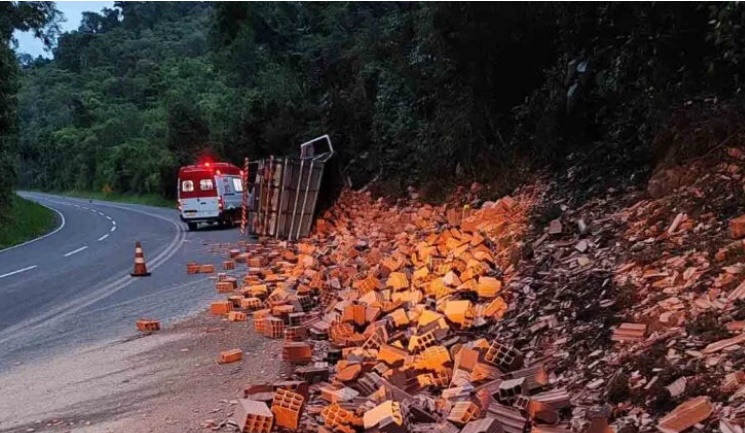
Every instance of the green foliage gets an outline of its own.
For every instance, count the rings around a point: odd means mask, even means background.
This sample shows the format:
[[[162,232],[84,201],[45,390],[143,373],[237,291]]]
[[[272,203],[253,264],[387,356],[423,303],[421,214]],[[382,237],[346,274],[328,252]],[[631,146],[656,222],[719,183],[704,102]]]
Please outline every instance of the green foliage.
[[[55,192],[66,196],[92,200],[137,204],[168,208],[173,208],[177,205],[174,200],[164,198],[161,194],[126,194],[110,192],[100,192],[73,190],[64,191],[60,190]]]
[[[128,2],[84,16],[79,30],[61,35],[52,62],[24,60],[23,88],[20,93],[22,132],[19,143],[22,164],[21,183],[37,188],[99,190],[107,185],[119,193],[173,195],[177,167],[207,153],[239,163],[246,154],[253,158],[296,153],[299,142],[330,132],[339,152],[340,173],[359,186],[375,178],[389,181],[386,191],[397,192],[413,184],[442,196],[447,186],[472,180],[487,182],[498,179],[497,191],[507,191],[536,168],[587,160],[611,181],[642,165],[652,165],[658,157],[650,144],[673,112],[717,98],[739,103],[741,65],[745,56],[741,33],[745,7],[737,3],[402,3],[392,2],[286,3],[264,2],[214,3]]]
[[[65,191],[100,191],[110,188],[117,193],[173,196],[176,170],[180,164],[193,163],[194,153],[206,147],[213,141],[208,123],[214,116],[225,92],[208,59],[206,30],[209,22],[209,9],[203,4],[116,2],[117,9],[105,9],[100,13],[86,13],[78,30],[62,35],[54,52],[54,60],[48,63],[31,65],[24,70],[23,85],[20,93],[22,132],[19,142],[22,166],[20,182],[26,187]]]
[[[21,198],[15,195],[11,195],[10,201],[11,205],[6,212],[5,218],[3,224],[0,224],[0,249],[6,248],[40,236],[53,229],[56,223],[56,216],[53,211],[38,204]]]
[[[17,103],[15,95],[17,91],[17,61],[11,48],[12,37],[14,30],[33,31],[37,37],[42,38],[48,44],[52,41],[57,32],[56,21],[57,12],[52,2],[32,2],[0,2],[0,227],[8,223],[8,216],[12,209],[13,201],[12,190],[16,180],[17,138]]]

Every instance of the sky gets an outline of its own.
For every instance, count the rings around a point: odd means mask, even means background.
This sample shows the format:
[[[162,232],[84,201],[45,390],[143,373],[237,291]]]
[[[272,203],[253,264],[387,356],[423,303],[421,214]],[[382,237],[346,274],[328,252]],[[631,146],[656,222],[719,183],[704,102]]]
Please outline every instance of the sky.
[[[81,20],[83,12],[87,11],[100,12],[104,7],[112,8],[114,1],[56,1],[56,8],[61,11],[64,17],[64,21],[59,24],[62,31],[68,31],[77,30]],[[44,51],[44,47],[42,41],[34,37],[32,32],[16,32],[13,34],[18,42],[17,53],[29,53],[34,58],[40,55],[47,58],[51,57],[51,53]]]

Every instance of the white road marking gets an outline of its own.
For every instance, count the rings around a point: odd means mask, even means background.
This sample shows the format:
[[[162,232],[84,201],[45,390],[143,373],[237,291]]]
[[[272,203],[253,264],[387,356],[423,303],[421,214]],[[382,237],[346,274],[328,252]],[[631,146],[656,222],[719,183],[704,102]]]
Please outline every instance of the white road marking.
[[[99,215],[104,216],[104,213],[100,212],[98,212]]]
[[[82,209],[87,210],[90,208],[83,206]]]
[[[88,248],[88,246],[84,246],[82,247],[64,254],[64,257],[68,257],[72,255],[82,251]]]
[[[112,224],[115,225],[117,224],[115,220],[112,220]]]
[[[110,221],[113,219],[109,216],[106,216],[106,219]]]
[[[114,232],[116,230],[116,226],[112,226],[110,230],[112,232]]]
[[[80,206],[78,205],[74,205],[74,207],[80,208]]]
[[[97,239],[99,240],[97,241],[102,241],[110,236],[108,235],[110,234],[106,234],[101,237]]]
[[[56,229],[51,232],[39,237],[22,243],[17,245],[0,250],[0,253],[21,247],[25,245],[29,244],[53,235],[61,230],[65,227],[66,221],[64,215],[58,210],[40,203],[39,204],[57,213],[60,218],[60,225]]]
[[[2,278],[10,276],[24,272],[32,269],[37,268],[37,265],[32,265],[34,266],[31,266],[14,271],[4,274],[0,275],[0,278]]]
[[[77,312],[127,287],[134,281],[126,270],[120,277],[113,279],[104,286],[95,288],[90,294],[77,297],[65,303],[60,303],[46,311],[33,315],[28,319],[0,330],[0,348],[9,341],[24,341],[32,337],[39,328],[48,327],[65,320]],[[168,246],[153,258],[148,257],[148,270],[152,271],[167,263],[182,247],[186,239],[186,232],[180,223],[171,218],[157,214],[153,214],[127,206],[120,206],[112,204],[101,203],[101,205],[141,214],[170,223],[174,228],[174,237]]]

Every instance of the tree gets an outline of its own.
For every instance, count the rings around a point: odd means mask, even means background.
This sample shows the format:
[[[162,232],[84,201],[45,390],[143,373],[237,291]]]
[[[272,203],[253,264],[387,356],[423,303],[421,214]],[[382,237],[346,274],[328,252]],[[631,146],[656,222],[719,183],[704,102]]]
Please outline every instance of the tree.
[[[741,35],[745,6],[735,3],[686,4],[638,3],[311,2],[191,3],[126,1],[97,13],[86,13],[78,30],[60,35],[54,59],[45,63],[24,58],[23,87],[20,94],[22,128],[19,144],[26,172],[22,180],[32,186],[61,185],[98,188],[108,184],[121,192],[153,192],[173,194],[177,165],[192,163],[204,151],[234,162],[274,155],[297,155],[297,144],[324,133],[332,134],[342,172],[357,186],[378,178],[389,181],[389,191],[404,191],[409,184],[428,188],[435,194],[458,182],[499,180],[505,192],[537,168],[560,167],[573,154],[589,154],[612,170],[651,163],[650,142],[674,109],[693,100],[726,100],[741,104],[741,67],[745,54]],[[132,165],[127,157],[146,154],[159,161]]]
[[[52,2],[0,2],[0,224],[2,224],[3,216],[8,214],[7,209],[11,202],[12,189],[15,184],[16,176],[17,144],[17,133],[16,100],[14,96],[17,90],[17,74],[18,64],[11,48],[12,35],[15,30],[31,31],[50,46],[57,32],[56,21],[58,13]]]
[[[104,8],[100,14],[95,12],[83,12],[82,15],[81,23],[78,29],[79,32],[83,33],[104,34],[116,28],[120,25],[120,10],[116,9]]]

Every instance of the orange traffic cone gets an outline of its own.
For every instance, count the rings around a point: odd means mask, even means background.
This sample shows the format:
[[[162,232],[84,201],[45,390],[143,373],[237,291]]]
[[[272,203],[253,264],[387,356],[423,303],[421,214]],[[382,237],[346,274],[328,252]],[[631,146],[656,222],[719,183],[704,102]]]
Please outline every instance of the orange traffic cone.
[[[136,242],[135,255],[134,272],[129,274],[134,277],[143,276],[149,276],[152,274],[148,271],[145,263],[143,251],[139,241]]]

